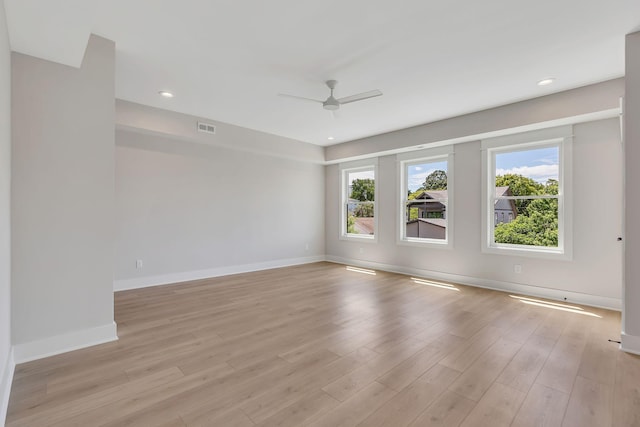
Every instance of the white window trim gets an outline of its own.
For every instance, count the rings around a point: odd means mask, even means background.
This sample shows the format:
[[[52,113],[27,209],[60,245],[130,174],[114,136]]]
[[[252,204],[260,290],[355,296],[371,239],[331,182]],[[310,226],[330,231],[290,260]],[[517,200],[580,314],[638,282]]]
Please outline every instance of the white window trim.
[[[481,249],[483,253],[530,257],[563,260],[571,260],[573,255],[572,212],[572,154],[573,132],[571,125],[518,134],[510,135],[481,141],[483,178],[482,195],[482,228]],[[520,245],[499,244],[493,243],[494,217],[491,203],[495,190],[495,152],[523,150],[546,146],[558,145],[559,149],[559,176],[560,190],[558,200],[558,248],[541,247]]]
[[[378,158],[342,163],[339,165],[340,177],[340,210],[339,217],[340,219],[339,234],[339,240],[375,243],[378,241],[379,229],[378,225],[379,197],[378,166]],[[374,235],[347,234],[346,223],[346,209],[345,211],[346,201],[349,196],[347,193],[347,176],[349,172],[363,171],[373,169],[374,173]]]
[[[396,243],[399,245],[429,248],[448,249],[453,249],[454,223],[454,146],[450,145],[441,147],[399,154],[397,155],[399,184],[398,188],[400,189],[397,200]],[[407,185],[407,168],[411,165],[427,162],[443,161],[447,161],[447,212],[446,219],[447,223],[445,239],[406,238],[405,207],[407,199],[408,186]]]

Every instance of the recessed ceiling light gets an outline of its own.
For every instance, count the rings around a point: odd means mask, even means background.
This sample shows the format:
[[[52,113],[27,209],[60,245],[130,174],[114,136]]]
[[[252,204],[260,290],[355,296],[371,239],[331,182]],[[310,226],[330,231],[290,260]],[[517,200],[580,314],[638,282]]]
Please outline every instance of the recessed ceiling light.
[[[546,78],[542,80],[541,80],[536,84],[539,86],[545,86],[550,84],[554,82],[555,80],[555,78]]]
[[[333,136],[329,136],[327,139],[331,141],[333,141],[335,138]]]
[[[173,98],[174,96],[175,95],[171,92],[163,90],[162,90],[158,92],[162,97],[169,98]]]

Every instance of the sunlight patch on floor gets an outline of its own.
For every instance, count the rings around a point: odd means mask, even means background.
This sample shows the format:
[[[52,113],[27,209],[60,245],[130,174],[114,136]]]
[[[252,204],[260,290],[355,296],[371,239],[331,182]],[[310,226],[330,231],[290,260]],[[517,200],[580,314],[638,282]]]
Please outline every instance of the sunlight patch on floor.
[[[438,282],[430,280],[423,279],[417,278],[412,277],[411,279],[414,283],[424,285],[430,286],[456,291],[461,291],[458,288],[450,284],[442,282]]]
[[[573,306],[564,304],[556,303],[530,298],[518,296],[510,295],[510,297],[518,300],[523,303],[536,306],[558,310],[589,316],[593,317],[602,318],[602,316],[586,311],[582,308],[577,306]]]
[[[376,272],[373,270],[357,267],[350,266],[346,266],[346,270],[350,271],[355,272],[372,275],[376,275]]]

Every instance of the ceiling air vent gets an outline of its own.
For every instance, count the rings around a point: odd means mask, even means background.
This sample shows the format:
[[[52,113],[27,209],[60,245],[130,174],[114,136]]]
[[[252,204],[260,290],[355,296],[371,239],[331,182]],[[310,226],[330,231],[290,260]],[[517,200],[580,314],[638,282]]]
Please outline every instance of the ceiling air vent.
[[[215,125],[207,123],[202,122],[198,122],[197,124],[197,128],[199,132],[214,134],[216,130]]]

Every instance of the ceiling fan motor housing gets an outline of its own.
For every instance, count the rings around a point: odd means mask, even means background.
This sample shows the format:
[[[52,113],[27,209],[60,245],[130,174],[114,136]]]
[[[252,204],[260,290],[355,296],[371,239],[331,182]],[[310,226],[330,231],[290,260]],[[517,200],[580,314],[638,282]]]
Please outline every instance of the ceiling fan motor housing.
[[[339,109],[340,105],[340,104],[337,99],[336,99],[332,96],[330,96],[327,100],[323,102],[323,108],[327,110],[335,110]]]

